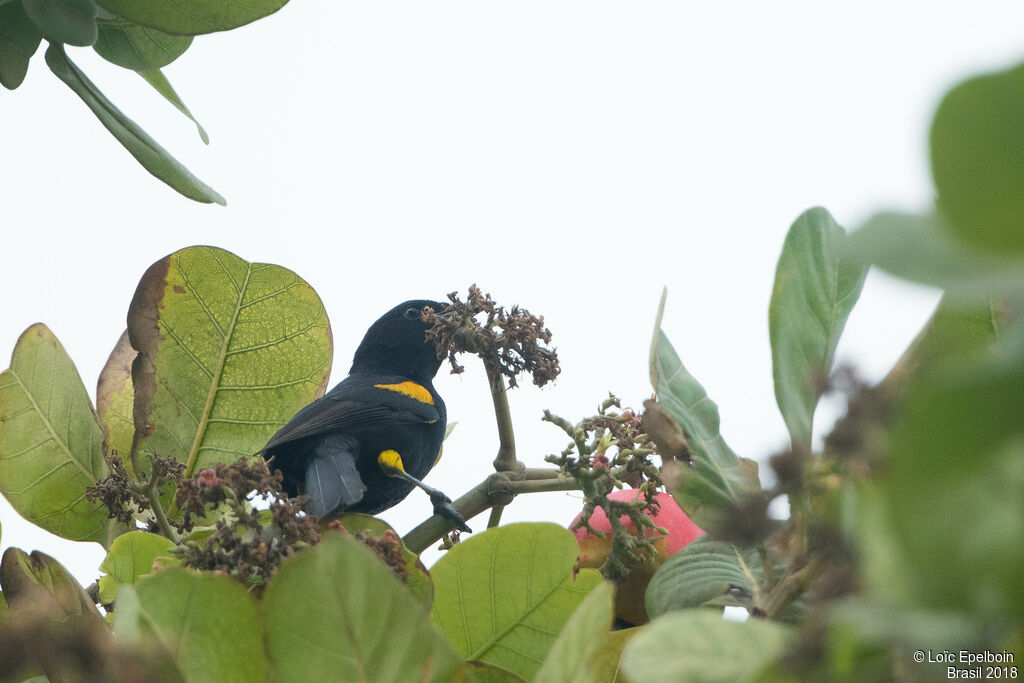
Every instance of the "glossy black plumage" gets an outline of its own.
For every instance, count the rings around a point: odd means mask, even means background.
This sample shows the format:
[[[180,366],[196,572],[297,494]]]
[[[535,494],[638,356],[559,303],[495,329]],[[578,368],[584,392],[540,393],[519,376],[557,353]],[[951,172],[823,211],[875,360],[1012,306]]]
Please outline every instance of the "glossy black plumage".
[[[434,501],[435,511],[449,516],[466,527],[443,494],[410,479],[421,480],[435,464],[442,444],[446,422],[445,404],[431,383],[441,364],[433,344],[424,338],[427,328],[420,315],[426,305],[440,312],[445,304],[427,300],[415,300],[401,303],[376,321],[368,330],[356,352],[349,375],[326,394],[301,410],[271,438],[262,451],[272,468],[282,470],[285,490],[293,496],[303,492],[311,497],[305,509],[321,517],[344,510],[376,514],[402,501],[416,485],[425,489]],[[395,451],[400,457],[405,473],[385,472],[377,460],[383,451]]]

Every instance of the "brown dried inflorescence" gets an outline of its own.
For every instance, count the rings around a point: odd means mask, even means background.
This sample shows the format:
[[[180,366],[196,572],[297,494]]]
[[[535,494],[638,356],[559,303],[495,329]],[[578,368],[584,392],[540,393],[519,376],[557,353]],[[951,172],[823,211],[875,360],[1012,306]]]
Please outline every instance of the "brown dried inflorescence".
[[[125,524],[131,523],[136,514],[152,509],[152,502],[144,486],[134,481],[129,474],[116,450],[104,456],[108,466],[108,476],[94,485],[86,488],[85,494],[88,501],[100,501],[107,509],[109,518]],[[183,475],[185,466],[174,459],[151,455],[150,460],[151,464],[150,481],[154,483],[154,490],[159,490],[163,484],[180,480]]]
[[[321,535],[316,518],[302,513],[305,497],[291,498],[281,492],[281,472],[271,473],[262,459],[250,461],[243,459],[229,465],[219,464],[181,482],[174,502],[185,516],[180,522],[172,522],[183,531],[193,530],[196,520],[219,508],[226,508],[229,514],[218,517],[214,529],[203,542],[186,539],[179,553],[185,566],[212,571],[222,571],[247,584],[256,585],[266,582],[283,560],[299,549],[319,542]],[[248,503],[255,495],[270,498],[269,510],[257,510]]]
[[[544,346],[550,343],[552,334],[544,325],[544,318],[532,315],[529,311],[514,305],[508,312],[492,300],[489,294],[483,294],[476,285],[471,285],[465,302],[461,301],[455,292],[448,294],[449,302],[443,311],[426,310],[423,320],[433,326],[427,333],[427,338],[435,342],[439,358],[447,357],[455,374],[461,373],[465,369],[454,359],[457,353],[468,352],[481,356],[491,376],[505,376],[511,388],[517,386],[517,376],[525,372],[532,375],[534,384],[542,386],[556,378],[560,371],[556,350]]]

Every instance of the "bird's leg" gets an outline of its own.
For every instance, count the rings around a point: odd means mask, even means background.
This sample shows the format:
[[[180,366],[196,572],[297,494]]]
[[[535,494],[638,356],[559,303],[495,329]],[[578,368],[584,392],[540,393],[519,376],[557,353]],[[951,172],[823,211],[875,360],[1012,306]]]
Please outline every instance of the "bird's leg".
[[[428,494],[433,505],[434,513],[445,517],[453,522],[458,530],[469,533],[473,532],[467,525],[463,517],[454,507],[450,498],[439,490],[429,486],[404,471],[390,473],[409,482],[420,488]]]

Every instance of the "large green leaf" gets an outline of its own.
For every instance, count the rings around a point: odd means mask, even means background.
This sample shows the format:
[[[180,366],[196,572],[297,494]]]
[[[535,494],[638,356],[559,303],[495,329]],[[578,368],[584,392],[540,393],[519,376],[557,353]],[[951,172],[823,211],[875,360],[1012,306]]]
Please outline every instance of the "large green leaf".
[[[110,20],[100,20],[99,25],[99,36],[93,47],[103,58],[119,66],[137,71],[158,69],[172,62],[185,52],[192,42],[192,37],[172,35],[149,27],[138,25],[118,18]]]
[[[339,523],[351,534],[358,537],[362,534],[371,539],[378,541],[386,537],[391,541],[399,544],[406,574],[405,583],[409,592],[421,602],[425,611],[429,611],[432,603],[434,590],[430,575],[421,561],[419,556],[406,548],[400,537],[391,526],[381,519],[365,514],[354,513],[344,515],[338,518]]]
[[[73,540],[107,541],[108,520],[105,508],[85,499],[85,489],[107,476],[108,469],[103,457],[103,435],[85,388],[75,366],[59,342],[44,324],[36,324],[26,330],[16,344],[9,369],[0,374],[0,491],[23,517],[51,532]]]
[[[128,311],[128,331],[132,345],[139,353],[133,367],[135,434],[133,457],[146,450],[187,464],[187,476],[220,462],[231,462],[259,451],[273,433],[305,405],[324,392],[330,370],[332,347],[329,325],[323,305],[313,289],[295,273],[280,266],[248,262],[224,250],[211,247],[191,247],[176,252],[154,263],[143,276]]]
[[[286,681],[448,681],[461,662],[450,646],[433,627],[420,605],[386,567],[363,545],[351,537],[330,533],[322,543],[284,562],[269,583],[263,598],[267,649],[273,667],[275,680]]]
[[[209,137],[206,131],[193,115],[163,73],[158,69],[146,71],[141,71],[137,73],[180,112],[192,121],[196,126],[200,137],[204,144],[209,144]]]
[[[926,326],[918,335],[885,380],[886,384],[897,389],[914,375],[931,370],[938,372],[953,371],[963,363],[975,362],[991,353],[1001,338],[1008,343],[1012,337],[1010,316],[1013,305],[975,297],[954,298],[947,295],[943,297]],[[1019,317],[1024,311],[1018,310],[1015,314]]]
[[[668,559],[656,572],[648,585],[645,597],[647,613],[653,618],[673,610],[698,607],[708,603],[750,606],[756,597],[764,573],[757,554],[750,550],[742,551],[732,544],[703,537],[688,545]]]
[[[867,271],[867,267],[844,256],[845,232],[825,209],[818,207],[804,212],[791,226],[778,261],[769,311],[769,324],[776,400],[788,428],[794,448],[810,453],[814,410],[827,382],[837,344],[848,317],[861,292]]]
[[[963,610],[982,615],[1009,615],[1018,620],[1024,615],[1024,499],[1024,421],[1020,420],[1024,397],[1024,357],[1018,348],[1016,358],[983,361],[967,356],[931,360],[926,377],[918,377],[908,389],[903,410],[892,431],[889,458],[881,484],[881,495],[862,503],[876,505],[875,524],[861,528],[863,546],[873,545],[872,535],[880,525],[893,539],[884,550],[898,555],[897,561],[869,563],[869,581],[875,585],[903,585],[902,599],[917,607]]]
[[[114,602],[119,588],[122,584],[133,584],[141,576],[148,574],[152,571],[154,562],[159,557],[169,558],[176,545],[168,539],[157,534],[144,531],[130,531],[114,540],[106,557],[99,568],[106,574],[99,579],[98,586],[100,602],[106,604]]]
[[[850,235],[847,248],[850,257],[876,266],[898,277],[945,289],[948,297],[956,300],[981,296],[999,296],[1024,291],[1024,259],[1001,253],[988,252],[967,247],[955,239],[940,213],[919,214],[879,213]]]
[[[720,511],[749,494],[760,490],[755,464],[737,457],[719,432],[719,415],[717,406],[707,395],[703,387],[687,370],[679,358],[661,327],[666,297],[663,292],[657,316],[650,357],[650,375],[658,400],[685,432],[692,457],[692,467],[682,467],[680,484],[674,494],[681,507],[698,526],[705,529],[715,529]]]
[[[24,81],[30,59],[37,49],[43,34],[29,18],[20,2],[13,1],[0,4],[0,84],[9,89],[14,90]]]
[[[540,669],[532,679],[533,683],[586,683],[597,680],[597,672],[594,667],[596,655],[610,629],[613,617],[613,583],[603,582],[590,592],[565,624],[549,651]]]
[[[1024,156],[1024,125],[1024,65],[1006,71],[975,77],[963,82],[948,93],[938,107],[932,125],[930,139],[932,167],[940,207],[950,220],[951,229],[964,243],[997,251],[1024,252]]]
[[[97,26],[96,19],[98,8],[93,0],[20,0],[26,13],[49,40],[75,46],[90,46],[97,40]]]
[[[68,58],[61,44],[51,44],[46,53],[46,61],[51,71],[74,91],[93,112],[103,125],[146,170],[184,196],[199,202],[225,204],[224,198],[192,174],[134,122],[122,113]]]
[[[580,549],[571,533],[554,523],[511,524],[491,529],[455,546],[431,568],[435,594],[432,616],[462,658],[482,660],[507,669],[529,680],[535,675],[548,651],[571,614],[591,590],[603,580],[596,570],[582,570],[573,578],[573,568]]]
[[[254,21],[275,12],[285,5],[288,0],[247,0],[243,2],[228,0],[178,0],[172,3],[161,0],[98,0],[101,6],[112,13],[141,25],[153,27],[172,34],[196,35],[232,29]]]
[[[462,662],[451,680],[468,683],[524,683],[525,679],[503,668],[477,660]]]
[[[724,620],[719,612],[707,610],[684,610],[670,613],[655,619],[631,640],[623,652],[622,667],[630,679],[647,683],[676,683],[690,681],[735,683],[750,680],[785,652],[794,635],[789,628],[777,623],[756,619],[741,623]]]
[[[131,472],[135,471],[134,463],[130,457],[134,431],[133,411],[134,393],[131,378],[131,367],[137,352],[131,347],[126,330],[121,334],[99,376],[97,384],[96,407],[98,418],[105,432],[105,440],[110,451],[118,454]]]
[[[174,660],[186,681],[257,681],[266,679],[267,663],[263,648],[260,620],[255,603],[242,585],[227,576],[197,573],[179,568],[171,568],[141,579],[134,585],[123,585],[118,592],[114,624],[115,636],[127,645],[157,641]]]

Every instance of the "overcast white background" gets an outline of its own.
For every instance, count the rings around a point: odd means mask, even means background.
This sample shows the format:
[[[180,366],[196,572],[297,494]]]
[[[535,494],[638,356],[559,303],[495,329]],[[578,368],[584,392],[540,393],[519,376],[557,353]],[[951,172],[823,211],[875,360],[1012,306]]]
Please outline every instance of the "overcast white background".
[[[864,2],[838,10],[823,3],[564,2],[317,2],[297,0],[273,16],[229,33],[201,37],[165,72],[210,135],[211,146],[202,146],[192,126],[133,74],[104,63],[87,48],[67,52],[111,99],[229,202],[227,208],[197,204],[179,196],[143,171],[36,55],[23,87],[0,95],[0,368],[25,327],[43,320],[64,344],[90,390],[125,322],[126,309],[138,279],[150,263],[184,246],[212,243],[251,261],[279,263],[298,272],[320,293],[333,324],[336,357],[331,385],[343,377],[365,328],[382,312],[406,298],[437,298],[475,282],[504,304],[518,303],[546,317],[563,364],[560,380],[540,391],[527,382],[510,396],[520,458],[533,467],[565,445],[561,431],[539,420],[544,407],[577,421],[612,391],[636,408],[650,392],[646,358],[660,290],[670,289],[664,327],[688,367],[720,406],[723,435],[740,454],[762,459],[787,443],[772,391],[767,310],[775,264],[787,228],[805,208],[824,204],[844,227],[854,228],[879,208],[925,209],[933,198],[926,154],[929,118],[943,92],[969,74],[1010,65],[1024,56],[1024,25],[1018,3]],[[882,377],[930,313],[937,294],[872,274],[838,353],[870,378]],[[464,376],[440,374],[436,383],[458,425],[429,481],[455,497],[488,475],[497,444],[483,370],[471,360]],[[2,544],[54,553],[86,583],[96,578],[100,546],[62,542],[25,523],[2,501]],[[578,493],[523,496],[506,511],[504,519],[569,522],[581,504]],[[383,516],[404,533],[430,513],[427,498],[417,492]],[[833,416],[819,414],[819,433]]]

